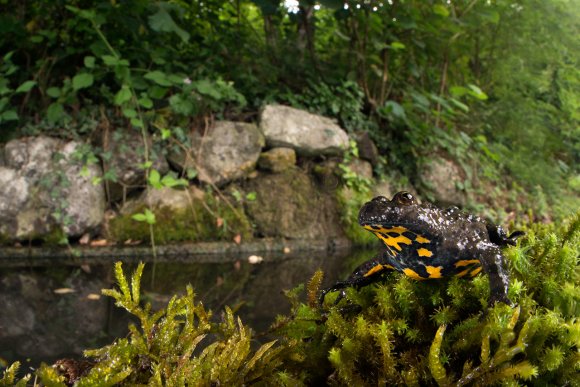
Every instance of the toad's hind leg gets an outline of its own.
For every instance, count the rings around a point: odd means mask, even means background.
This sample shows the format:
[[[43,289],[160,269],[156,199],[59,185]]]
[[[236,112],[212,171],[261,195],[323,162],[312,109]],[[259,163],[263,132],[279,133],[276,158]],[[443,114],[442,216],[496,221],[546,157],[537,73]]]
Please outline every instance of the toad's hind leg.
[[[488,304],[491,308],[496,302],[501,302],[513,307],[513,304],[508,297],[509,283],[509,278],[503,255],[502,254],[500,249],[497,245],[490,243],[480,243],[480,254],[479,259],[483,267],[484,272],[489,275],[490,295]]]
[[[381,256],[378,256],[358,266],[346,280],[337,282],[330,287],[322,290],[319,297],[319,304],[322,305],[326,294],[330,292],[341,291],[335,303],[336,305],[345,295],[345,288],[349,287],[360,288],[368,285],[380,279],[381,275],[387,271],[394,270],[394,267],[385,263]]]

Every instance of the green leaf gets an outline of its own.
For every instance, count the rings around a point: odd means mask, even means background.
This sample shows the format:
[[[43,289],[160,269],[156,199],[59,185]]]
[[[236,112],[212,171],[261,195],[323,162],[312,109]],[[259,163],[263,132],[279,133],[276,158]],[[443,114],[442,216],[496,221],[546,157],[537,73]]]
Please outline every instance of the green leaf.
[[[444,17],[448,17],[450,13],[448,9],[443,5],[439,4],[435,4],[434,6],[433,4],[433,12],[438,15]]]
[[[114,103],[117,105],[121,105],[127,102],[131,99],[132,95],[131,91],[128,85],[123,85],[122,87],[117,93],[114,98]]]
[[[82,73],[75,75],[72,80],[72,84],[73,88],[75,91],[92,86],[94,79],[92,74],[88,73]]]
[[[29,91],[36,85],[36,81],[30,80],[23,83],[16,89],[15,93],[24,93]]]
[[[132,125],[139,128],[143,128],[144,127],[144,123],[141,119],[134,117],[136,118],[131,118],[130,122],[131,122]]]
[[[138,103],[143,107],[147,109],[151,109],[153,106],[153,102],[149,97],[145,96],[139,98]]]
[[[164,187],[168,187],[171,188],[179,186],[187,186],[188,184],[187,180],[183,179],[177,179],[174,177],[168,174],[162,178],[161,183]]]
[[[105,65],[110,66],[115,66],[119,64],[119,60],[117,57],[110,55],[104,55],[100,57],[103,61]]]
[[[406,48],[405,44],[404,44],[400,42],[393,42],[392,44],[391,42],[390,48],[394,50],[401,50]]]
[[[133,118],[137,116],[137,112],[135,109],[131,108],[124,108],[122,111],[124,116],[127,118]]]
[[[17,110],[9,110],[2,112],[2,114],[0,116],[0,122],[11,121],[15,121],[19,119],[18,115],[16,111]]]
[[[62,120],[65,115],[65,113],[64,108],[62,104],[57,102],[53,102],[47,109],[47,113],[46,111],[48,121],[53,124],[54,124]]]
[[[149,72],[144,75],[144,78],[152,81],[156,83],[161,86],[172,86],[173,84],[168,78],[167,74],[161,71],[157,70],[155,71]]]
[[[480,100],[487,100],[488,98],[487,94],[481,90],[478,86],[472,84],[468,85],[468,86],[471,91],[470,90],[469,94],[476,98]]]
[[[60,97],[61,93],[61,89],[57,87],[51,87],[46,90],[46,94],[51,97],[53,98],[57,98]]]
[[[150,27],[155,31],[160,32],[172,32],[178,35],[184,43],[188,42],[190,35],[189,33],[178,26],[167,10],[172,8],[175,9],[176,5],[170,4],[158,3],[159,8],[157,12],[148,18]]]
[[[160,189],[164,187],[161,183],[161,178],[160,173],[156,170],[151,170],[149,174],[148,182],[152,187],[156,189]]]
[[[172,134],[171,130],[165,128],[161,128],[160,130],[161,132],[161,136],[162,140],[165,140],[169,138]]]
[[[201,94],[206,95],[216,100],[222,99],[222,95],[216,87],[215,83],[207,79],[203,79],[198,81],[193,84],[194,88]]]
[[[94,68],[95,64],[95,57],[91,56],[86,56],[84,59],[84,63],[85,67],[90,68],[90,69]]]

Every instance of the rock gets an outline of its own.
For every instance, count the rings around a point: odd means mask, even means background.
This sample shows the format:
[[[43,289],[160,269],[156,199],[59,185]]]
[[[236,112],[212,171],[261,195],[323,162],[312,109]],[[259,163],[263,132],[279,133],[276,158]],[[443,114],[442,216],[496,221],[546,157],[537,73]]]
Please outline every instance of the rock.
[[[268,237],[282,237],[292,239],[311,239],[343,237],[338,207],[332,193],[326,193],[318,189],[311,177],[299,169],[290,169],[282,173],[262,175],[260,178],[249,181],[245,188],[247,192],[255,192],[257,199],[253,201],[247,201],[245,205],[248,216],[252,219],[258,233]]]
[[[368,132],[364,131],[357,134],[355,138],[359,154],[358,153],[359,158],[370,162],[375,167],[379,162],[380,155],[377,147],[373,141],[370,137]]]
[[[181,190],[165,187],[158,189],[151,188],[143,192],[139,198],[128,201],[121,210],[121,214],[131,214],[145,206],[154,210],[161,209],[166,209],[175,212],[183,211],[191,207],[193,200],[203,201],[205,193],[194,186],[192,186],[185,190]]]
[[[372,179],[373,175],[373,169],[371,163],[367,161],[355,158],[347,164],[348,168],[358,176],[362,178],[368,179]]]
[[[451,205],[464,206],[467,200],[465,192],[459,189],[458,185],[463,183],[465,179],[465,173],[459,165],[448,159],[441,157],[435,157],[422,166],[420,170],[419,177],[422,183],[426,185],[433,197],[435,202],[441,205]]]
[[[324,155],[341,155],[344,150],[348,148],[349,142],[347,133],[329,118],[313,114],[286,106],[278,105],[267,105],[261,113],[260,122],[260,128],[265,135],[268,146],[273,147],[289,147],[295,149],[299,155],[313,156]]]
[[[81,144],[73,141],[67,142],[52,138],[42,136],[13,140],[6,144],[5,149],[6,167],[0,167],[0,183],[5,182],[0,188],[0,234],[9,239],[43,238],[59,227],[67,236],[79,236],[99,226],[103,219],[105,207],[104,191],[101,184],[93,184],[93,178],[103,176],[100,167],[94,164],[85,166],[81,160],[79,151]]]
[[[274,148],[268,151],[261,153],[260,157],[258,161],[258,166],[262,169],[274,172],[281,172],[290,168],[296,164],[296,152],[291,148],[286,148],[280,147],[278,148]]]
[[[139,131],[129,130],[118,130],[112,133],[112,139],[108,141],[101,140],[100,145],[105,152],[110,152],[111,156],[110,159],[104,161],[105,171],[110,171],[114,173],[118,181],[106,181],[107,188],[110,202],[116,202],[126,197],[127,193],[143,187],[147,184],[145,169],[139,166],[145,162],[145,147],[142,135]],[[149,151],[149,159],[152,163],[152,169],[156,170],[162,175],[166,174],[169,170],[169,166],[165,158],[157,154],[154,150],[151,139],[147,137],[147,144]]]
[[[264,144],[264,138],[256,125],[242,122],[219,121],[202,137],[195,131],[191,136],[191,154],[187,155],[182,151],[174,152],[169,155],[169,161],[183,170],[194,169],[198,171],[198,177],[200,181],[221,186],[233,180],[241,178],[254,170],[262,148]]]

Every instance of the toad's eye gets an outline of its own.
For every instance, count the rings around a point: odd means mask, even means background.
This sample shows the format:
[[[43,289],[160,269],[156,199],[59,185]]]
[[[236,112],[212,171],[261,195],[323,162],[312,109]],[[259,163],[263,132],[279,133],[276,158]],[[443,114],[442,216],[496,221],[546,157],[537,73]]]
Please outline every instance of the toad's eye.
[[[414,197],[411,193],[404,191],[397,193],[393,199],[395,201],[399,204],[402,205],[409,205],[413,204],[415,201]]]

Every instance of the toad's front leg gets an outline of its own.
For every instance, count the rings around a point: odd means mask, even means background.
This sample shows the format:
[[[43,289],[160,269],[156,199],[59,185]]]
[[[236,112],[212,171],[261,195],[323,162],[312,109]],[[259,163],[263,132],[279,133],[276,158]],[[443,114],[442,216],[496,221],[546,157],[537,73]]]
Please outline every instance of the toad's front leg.
[[[384,272],[394,270],[393,266],[387,264],[382,256],[378,256],[358,266],[346,280],[337,282],[332,286],[322,290],[319,297],[319,305],[322,305],[326,294],[332,292],[340,290],[341,291],[335,303],[336,305],[345,295],[345,288],[349,287],[360,288],[368,285],[379,280],[381,276]]]
[[[510,306],[514,305],[508,297],[509,283],[509,277],[504,258],[500,248],[496,245],[490,242],[479,242],[478,246],[478,257],[483,267],[484,272],[489,276],[490,294],[488,305],[491,307],[498,302],[504,303]]]

